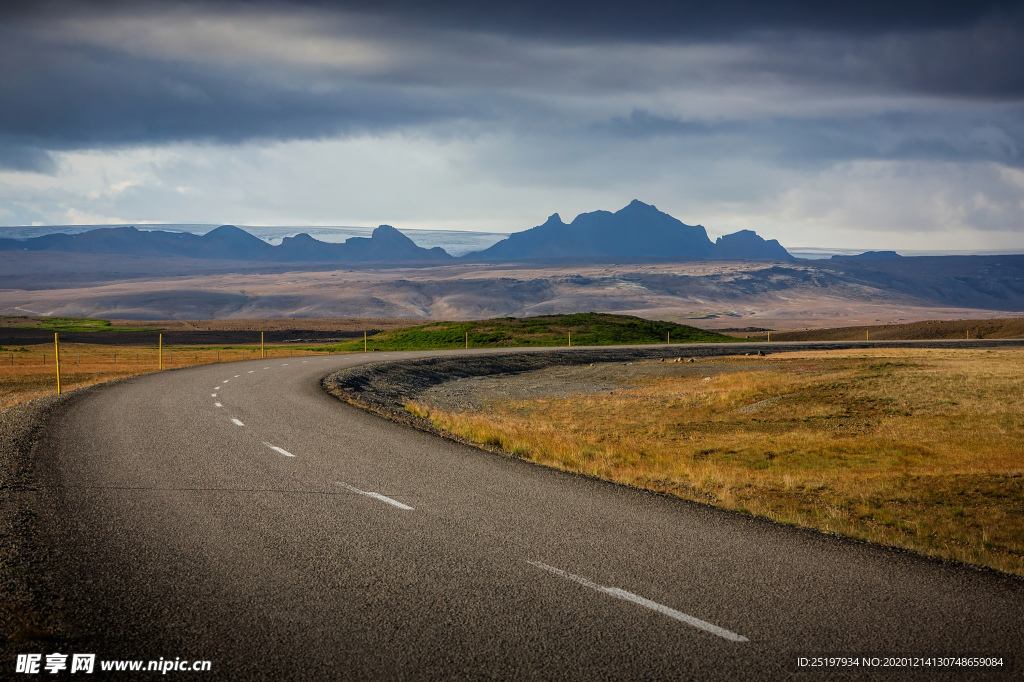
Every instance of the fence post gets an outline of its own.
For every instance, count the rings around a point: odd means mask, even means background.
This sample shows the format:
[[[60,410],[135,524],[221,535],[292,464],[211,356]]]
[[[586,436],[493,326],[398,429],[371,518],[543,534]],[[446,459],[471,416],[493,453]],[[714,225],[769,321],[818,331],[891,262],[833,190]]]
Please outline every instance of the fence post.
[[[158,359],[158,369],[162,371],[162,332],[159,336]]]
[[[59,334],[55,333],[55,357],[56,371],[57,389],[57,393],[60,394],[61,392],[60,377],[59,354],[59,350],[58,335]]]
[[[261,359],[265,359],[266,357],[265,349],[264,344],[264,332],[261,331]]]

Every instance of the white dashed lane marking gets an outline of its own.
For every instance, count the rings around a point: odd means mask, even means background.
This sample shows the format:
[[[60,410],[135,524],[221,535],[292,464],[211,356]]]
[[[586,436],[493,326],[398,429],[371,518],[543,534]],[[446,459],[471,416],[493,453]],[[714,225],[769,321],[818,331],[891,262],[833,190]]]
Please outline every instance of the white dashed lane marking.
[[[539,562],[529,561],[530,564],[563,578],[597,591],[638,605],[647,608],[723,638],[735,642],[749,642],[747,638],[730,631],[663,605],[618,588],[608,587],[603,586],[581,577]]]
[[[217,393],[213,393],[212,392],[211,397],[217,397]]]
[[[244,425],[239,419],[235,418],[231,418],[231,421],[238,426],[242,427]]]
[[[263,445],[274,451],[287,457],[295,457],[295,455],[287,451],[282,448],[272,445],[267,442],[263,442]]]
[[[413,511],[414,508],[378,493],[363,491],[342,482],[335,482],[339,485],[355,493],[376,499],[404,510]]]
[[[214,402],[215,406],[219,408],[223,406],[222,405],[220,402]]]

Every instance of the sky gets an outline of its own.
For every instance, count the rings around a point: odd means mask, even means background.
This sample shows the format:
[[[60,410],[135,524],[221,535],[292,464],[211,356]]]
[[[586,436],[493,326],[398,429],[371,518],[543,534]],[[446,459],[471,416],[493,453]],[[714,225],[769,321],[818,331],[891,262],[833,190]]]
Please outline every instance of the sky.
[[[257,225],[393,225],[400,228],[512,232],[538,225],[556,211],[567,221],[584,211],[616,210],[637,198],[717,236],[746,228],[794,247],[976,251],[1024,249],[1024,2],[876,1],[840,4],[793,0],[504,2],[406,0],[277,2],[45,2],[0,4],[0,225],[187,223]]]

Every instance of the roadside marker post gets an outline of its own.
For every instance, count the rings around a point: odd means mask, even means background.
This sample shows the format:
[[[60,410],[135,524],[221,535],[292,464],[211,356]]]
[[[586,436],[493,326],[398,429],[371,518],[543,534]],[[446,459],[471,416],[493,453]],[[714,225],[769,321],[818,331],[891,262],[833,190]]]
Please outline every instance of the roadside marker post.
[[[468,330],[465,334],[465,348],[468,349]]]
[[[368,352],[367,343],[367,333],[364,329],[364,353]]]
[[[162,370],[162,332],[159,336],[158,359],[158,370]]]
[[[767,340],[770,344],[770,332],[769,330],[767,334],[768,336]]]
[[[261,330],[261,359],[265,359],[266,358],[264,342],[264,334]]]
[[[667,344],[669,344],[669,346],[671,342],[670,339],[670,332],[671,331],[667,332]]]
[[[568,335],[568,346],[571,347],[571,332],[569,332]]]
[[[55,333],[55,358],[56,370],[57,392],[59,395],[61,392],[60,377],[59,348],[58,335],[59,334]]]

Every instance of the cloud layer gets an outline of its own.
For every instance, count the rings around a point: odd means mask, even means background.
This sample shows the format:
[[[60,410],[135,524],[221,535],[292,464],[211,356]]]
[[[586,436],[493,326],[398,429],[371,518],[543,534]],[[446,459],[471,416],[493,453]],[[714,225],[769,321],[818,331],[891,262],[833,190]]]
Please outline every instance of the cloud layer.
[[[691,223],[709,215],[730,228],[758,221],[786,231],[785,215],[813,216],[817,200],[795,209],[796,198],[817,195],[831,178],[848,177],[843,194],[863,190],[880,208],[872,225],[859,225],[863,211],[817,213],[822,223],[853,232],[882,225],[911,232],[953,230],[928,198],[913,212],[885,191],[886,179],[899,174],[903,196],[941,197],[951,206],[966,202],[954,177],[976,189],[969,202],[987,209],[952,208],[960,243],[976,230],[1014,235],[1021,216],[1022,189],[1011,172],[1024,167],[1024,14],[1019,3],[860,3],[839,8],[808,2],[502,3],[453,2],[49,3],[5,10],[0,23],[0,100],[14,105],[0,107],[0,222],[68,222],[72,215],[140,220],[337,223],[405,219],[420,225],[522,229],[552,212],[619,207],[633,197],[655,202]],[[351,176],[362,192],[342,201],[317,175]],[[254,180],[275,188],[267,194],[250,192]],[[222,187],[220,205],[201,188]],[[428,179],[406,171],[412,167],[432,174]]]

